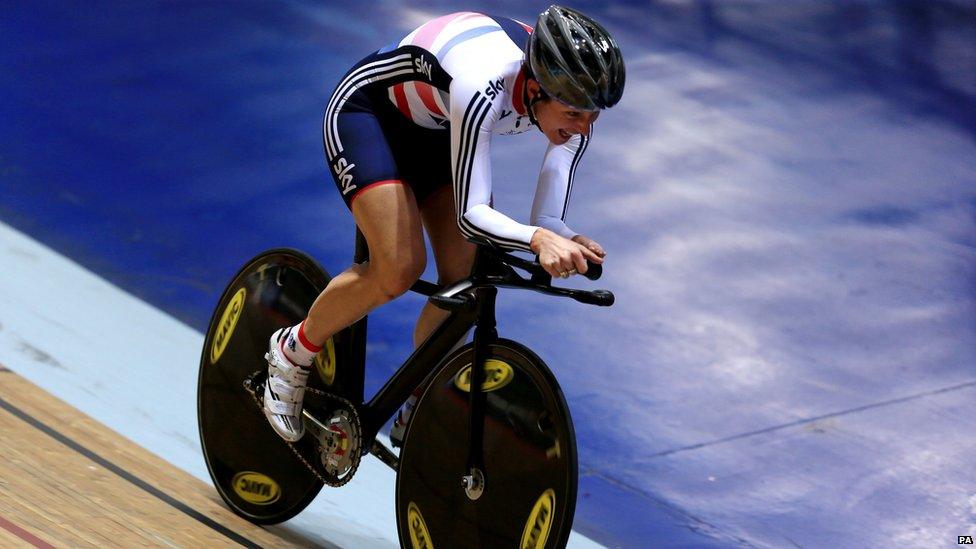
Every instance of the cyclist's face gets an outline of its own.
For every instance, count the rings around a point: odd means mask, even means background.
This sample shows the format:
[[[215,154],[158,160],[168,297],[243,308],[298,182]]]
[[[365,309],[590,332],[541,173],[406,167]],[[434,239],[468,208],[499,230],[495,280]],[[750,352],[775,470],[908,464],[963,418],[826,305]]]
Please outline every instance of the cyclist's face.
[[[588,136],[591,126],[599,116],[599,112],[582,111],[566,105],[554,99],[547,99],[535,103],[533,109],[540,128],[552,144],[559,145],[564,144],[575,135],[580,134]],[[530,99],[539,92],[538,84],[530,79],[528,83]]]

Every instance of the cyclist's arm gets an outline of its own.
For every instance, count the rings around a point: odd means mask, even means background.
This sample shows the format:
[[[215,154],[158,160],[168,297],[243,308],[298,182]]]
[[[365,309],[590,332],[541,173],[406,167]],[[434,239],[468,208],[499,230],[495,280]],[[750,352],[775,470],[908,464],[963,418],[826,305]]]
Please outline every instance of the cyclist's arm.
[[[566,225],[565,220],[576,168],[589,142],[589,138],[582,135],[576,135],[562,145],[549,144],[539,176],[530,222],[553,232],[565,238],[571,239],[578,234]]]
[[[456,75],[452,81],[450,90],[451,112],[451,150],[455,197],[460,231],[467,237],[484,237],[505,248],[531,251],[529,244],[538,227],[522,224],[493,209],[490,205],[492,187],[491,182],[490,149],[491,131],[501,112],[495,103],[501,103],[501,94],[491,98],[485,91],[501,76],[487,76],[491,71],[478,71],[478,74]]]

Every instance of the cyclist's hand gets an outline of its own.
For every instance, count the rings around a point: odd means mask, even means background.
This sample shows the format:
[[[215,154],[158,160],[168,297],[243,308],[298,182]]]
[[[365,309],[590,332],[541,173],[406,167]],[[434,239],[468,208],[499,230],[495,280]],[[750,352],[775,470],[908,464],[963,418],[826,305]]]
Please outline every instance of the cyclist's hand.
[[[580,234],[573,237],[572,241],[582,245],[593,252],[601,258],[605,258],[606,253],[600,244],[590,238]]]
[[[592,250],[581,244],[560,236],[546,229],[540,228],[533,234],[530,247],[539,257],[539,261],[543,268],[553,277],[566,278],[572,274],[583,273],[587,271],[587,260],[596,263],[602,263],[602,257]]]

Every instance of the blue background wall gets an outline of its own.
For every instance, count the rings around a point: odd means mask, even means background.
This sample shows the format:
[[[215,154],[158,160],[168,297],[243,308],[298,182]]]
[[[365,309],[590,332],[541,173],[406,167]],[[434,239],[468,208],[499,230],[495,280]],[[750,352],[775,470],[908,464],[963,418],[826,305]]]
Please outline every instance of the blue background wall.
[[[603,543],[624,546],[943,545],[976,530],[973,399],[976,393],[976,13],[972,2],[698,2],[575,3],[611,29],[626,54],[629,81],[623,102],[600,118],[593,144],[580,168],[568,222],[607,247],[606,276],[596,286],[614,289],[619,304],[600,310],[534,296],[500,297],[500,332],[535,347],[559,375],[575,415],[582,471],[577,529]],[[351,260],[353,225],[324,167],[319,120],[332,86],[353,62],[435,15],[459,9],[456,3],[171,2],[5,3],[0,17],[0,220],[30,234],[123,288],[202,331],[222,287],[242,262],[264,248],[286,245],[309,251],[334,273]],[[544,142],[539,134],[495,139],[496,206],[516,217],[526,218]],[[420,300],[409,295],[371,316],[369,387],[376,388],[405,356]],[[532,21],[545,2],[475,2],[464,7]]]

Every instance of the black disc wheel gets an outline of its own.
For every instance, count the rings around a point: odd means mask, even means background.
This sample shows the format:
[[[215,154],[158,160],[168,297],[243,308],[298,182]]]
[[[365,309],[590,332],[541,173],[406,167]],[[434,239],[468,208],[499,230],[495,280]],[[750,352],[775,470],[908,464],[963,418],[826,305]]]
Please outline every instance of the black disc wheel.
[[[235,513],[255,523],[277,523],[292,517],[307,506],[320,490],[322,483],[297,457],[284,441],[273,431],[251,393],[244,388],[244,378],[268,368],[264,358],[271,334],[280,327],[296,324],[304,319],[312,303],[329,281],[329,276],[317,262],[301,252],[279,249],[262,253],[245,265],[225,290],[212,317],[205,339],[198,380],[198,420],[203,451],[212,480],[221,497]],[[322,387],[335,381],[336,351],[342,332],[329,342],[317,358],[310,385]],[[297,444],[313,444],[307,436]]]
[[[462,484],[468,455],[470,375],[474,349],[469,345],[457,351],[435,375],[415,407],[404,440],[397,479],[397,518],[401,547],[508,547],[549,548],[564,547],[572,527],[577,491],[577,463],[575,437],[569,412],[558,384],[546,365],[526,347],[506,339],[491,345],[482,388],[486,398],[484,433],[484,490],[477,499],[471,499]]]

